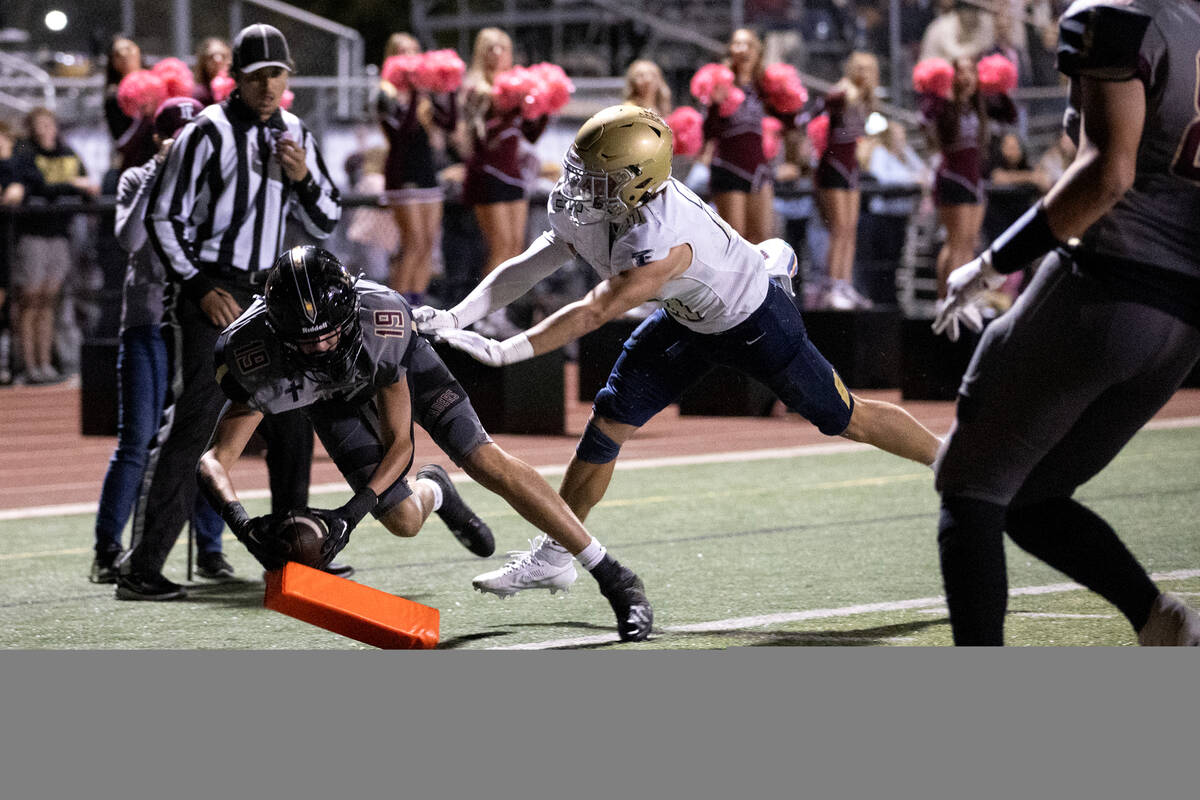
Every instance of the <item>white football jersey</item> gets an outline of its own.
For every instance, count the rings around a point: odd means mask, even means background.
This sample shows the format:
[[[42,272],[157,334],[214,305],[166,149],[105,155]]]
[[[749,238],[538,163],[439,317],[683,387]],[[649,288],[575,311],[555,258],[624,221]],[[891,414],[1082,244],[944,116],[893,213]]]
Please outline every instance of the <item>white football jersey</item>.
[[[693,260],[685,272],[665,284],[656,300],[677,322],[699,333],[718,333],[734,327],[756,310],[767,296],[772,253],[743,239],[693,192],[672,177],[654,198],[623,219],[578,226],[569,220],[564,201],[553,192],[548,203],[552,239],[565,244],[605,279],[666,257],[671,248],[684,243],[690,246]]]

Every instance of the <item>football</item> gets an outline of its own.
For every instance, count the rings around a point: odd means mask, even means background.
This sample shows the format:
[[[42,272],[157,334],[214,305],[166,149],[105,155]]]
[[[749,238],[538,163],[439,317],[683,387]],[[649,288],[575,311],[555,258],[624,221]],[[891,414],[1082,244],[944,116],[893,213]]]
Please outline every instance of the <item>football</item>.
[[[282,553],[287,559],[313,568],[321,562],[322,550],[328,535],[328,529],[324,521],[314,516],[301,512],[294,511],[288,513],[279,520],[274,532]]]

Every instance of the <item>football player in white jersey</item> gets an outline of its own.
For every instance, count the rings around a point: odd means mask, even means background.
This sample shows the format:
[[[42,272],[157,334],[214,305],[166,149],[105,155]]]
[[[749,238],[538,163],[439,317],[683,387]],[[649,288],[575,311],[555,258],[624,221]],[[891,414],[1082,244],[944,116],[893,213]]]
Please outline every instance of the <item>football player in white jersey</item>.
[[[595,404],[559,492],[582,521],[605,493],[622,443],[715,364],[729,364],[769,386],[778,397],[828,435],[841,435],[930,466],[940,441],[899,406],[852,396],[832,367],[807,338],[800,314],[784,289],[771,280],[771,274],[786,275],[795,271],[795,253],[779,239],[756,245],[745,240],[691,191],[671,177],[672,131],[652,110],[623,104],[603,110],[583,124],[564,160],[564,174],[549,197],[550,227],[523,254],[502,264],[462,301],[447,311],[423,306],[413,311],[418,327],[487,364],[501,366],[549,352],[650,300],[661,305],[629,338]],[[604,279],[581,299],[564,307],[529,330],[499,342],[462,329],[511,302],[575,255],[582,258]],[[569,551],[545,537],[500,570],[475,578],[475,588],[504,595],[527,588],[550,587],[548,573],[558,585],[575,576]]]

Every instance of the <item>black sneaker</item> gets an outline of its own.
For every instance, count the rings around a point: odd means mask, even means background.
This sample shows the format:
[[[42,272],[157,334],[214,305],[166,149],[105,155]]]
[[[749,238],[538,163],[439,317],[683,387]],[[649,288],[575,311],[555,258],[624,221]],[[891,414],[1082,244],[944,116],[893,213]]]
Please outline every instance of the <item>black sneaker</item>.
[[[443,497],[441,505],[436,513],[447,526],[458,541],[472,553],[481,557],[490,557],[495,551],[494,538],[490,529],[464,502],[447,473],[442,467],[430,463],[420,468],[416,474],[416,479],[426,478],[435,482],[441,487]]]
[[[355,573],[355,568],[348,564],[344,564],[336,562],[332,562],[323,569],[326,573],[342,578],[348,578]]]
[[[631,570],[618,564],[615,575],[600,580],[600,592],[608,600],[616,615],[619,635],[622,641],[641,641],[646,639],[651,632],[653,617],[651,605],[645,595],[643,581]]]
[[[118,576],[116,583],[115,598],[123,600],[148,601],[165,601],[184,598],[188,595],[184,587],[169,580],[161,575],[145,576],[134,574],[123,574]]]
[[[97,584],[111,584],[116,583],[119,572],[117,562],[122,554],[122,550],[113,550],[109,551],[97,551],[91,566],[89,577],[90,582]]]
[[[221,551],[209,552],[199,553],[197,557],[196,572],[201,577],[213,580],[226,580],[234,577],[234,568],[229,563]]]

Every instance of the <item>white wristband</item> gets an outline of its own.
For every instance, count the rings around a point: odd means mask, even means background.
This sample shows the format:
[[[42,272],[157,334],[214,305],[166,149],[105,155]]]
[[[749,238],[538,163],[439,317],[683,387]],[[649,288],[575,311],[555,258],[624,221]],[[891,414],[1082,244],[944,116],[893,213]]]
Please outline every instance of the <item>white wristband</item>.
[[[500,347],[504,364],[510,364],[526,360],[535,356],[534,349],[526,333],[520,333],[500,343]]]

